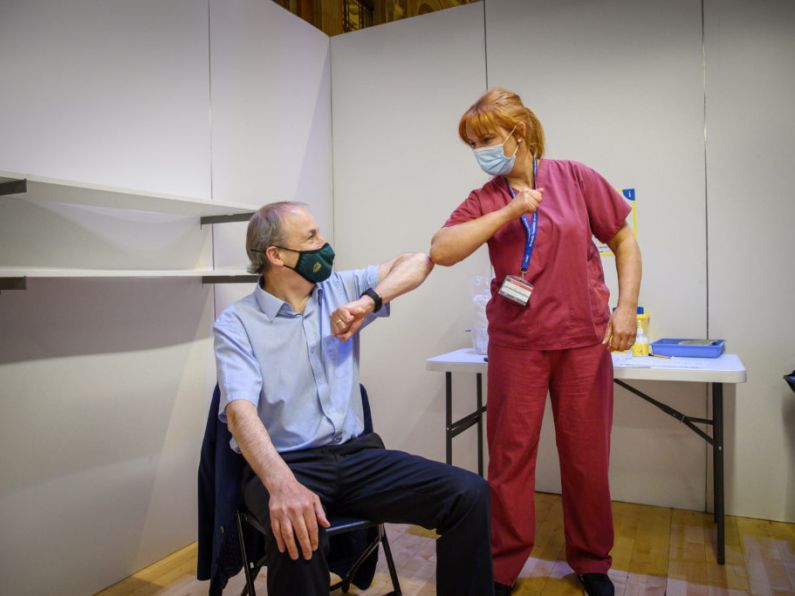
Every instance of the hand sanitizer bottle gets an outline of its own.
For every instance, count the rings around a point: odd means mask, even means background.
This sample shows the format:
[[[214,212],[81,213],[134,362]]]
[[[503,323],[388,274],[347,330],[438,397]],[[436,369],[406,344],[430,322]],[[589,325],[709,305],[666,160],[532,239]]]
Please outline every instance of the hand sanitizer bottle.
[[[645,334],[640,319],[637,319],[637,325],[636,340],[631,349],[633,356],[648,356],[650,353],[650,347],[648,338]]]

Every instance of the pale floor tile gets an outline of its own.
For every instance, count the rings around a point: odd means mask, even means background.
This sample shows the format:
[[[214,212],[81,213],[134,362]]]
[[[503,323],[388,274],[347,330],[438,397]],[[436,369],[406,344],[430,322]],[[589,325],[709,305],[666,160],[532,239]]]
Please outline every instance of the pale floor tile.
[[[614,503],[614,516],[616,535],[613,570],[609,571],[619,596],[684,596],[795,595],[795,525],[728,517],[726,527],[726,566],[719,566],[715,559],[715,528],[712,516],[704,513],[621,503]],[[561,503],[558,496],[538,493],[536,497],[537,532],[535,548],[520,572],[515,595],[582,595],[582,587],[565,560]],[[196,546],[191,545],[102,592],[100,596],[197,596],[206,594],[208,583],[195,580]],[[403,592],[407,596],[435,596],[435,533],[421,528],[387,524],[387,530]],[[384,595],[393,588],[381,553],[373,585],[364,591],[353,588],[350,593],[362,596]],[[224,594],[237,596],[244,585],[242,573],[230,581]],[[256,581],[259,595],[266,596],[265,572]]]
[[[667,579],[663,577],[659,577],[629,573],[622,593],[618,591],[618,584],[616,587],[616,594],[623,594],[623,596],[664,596],[666,593]]]

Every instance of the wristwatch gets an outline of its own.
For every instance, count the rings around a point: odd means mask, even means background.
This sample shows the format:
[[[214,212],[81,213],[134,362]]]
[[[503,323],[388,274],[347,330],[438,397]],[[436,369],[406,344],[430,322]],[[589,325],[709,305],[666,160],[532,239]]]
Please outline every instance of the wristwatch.
[[[374,307],[373,312],[377,312],[381,309],[382,305],[382,299],[372,288],[368,288],[368,289],[364,291],[360,297],[369,296],[374,302]]]

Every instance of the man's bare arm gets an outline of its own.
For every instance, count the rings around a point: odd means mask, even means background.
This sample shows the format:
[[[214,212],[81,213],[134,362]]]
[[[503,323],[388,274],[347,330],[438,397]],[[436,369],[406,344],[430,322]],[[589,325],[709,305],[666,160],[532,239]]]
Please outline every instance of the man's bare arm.
[[[330,527],[318,496],[298,482],[292,472],[274,447],[253,403],[243,400],[234,400],[225,407],[229,429],[246,460],[266,487],[270,496],[269,509],[271,527],[280,552],[287,550],[293,561],[299,558],[299,548],[305,559],[309,560],[319,544],[318,525]]]

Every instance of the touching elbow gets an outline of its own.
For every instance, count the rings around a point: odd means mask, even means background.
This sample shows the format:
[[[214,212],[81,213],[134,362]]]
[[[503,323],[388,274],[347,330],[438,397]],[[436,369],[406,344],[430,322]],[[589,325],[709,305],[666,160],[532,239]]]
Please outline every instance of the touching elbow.
[[[418,265],[425,271],[426,275],[432,271],[434,264],[430,256],[424,253],[414,253],[413,258]]]
[[[445,250],[443,243],[439,241],[434,236],[429,253],[429,258],[433,265],[449,266],[456,262],[450,257],[449,251]]]
[[[429,254],[430,259],[433,264],[441,264],[440,260],[441,256],[439,249],[433,244],[430,249]]]
[[[444,250],[438,247],[432,247],[430,251],[430,259],[433,265],[445,266],[445,267],[454,265],[457,261],[449,254]]]

